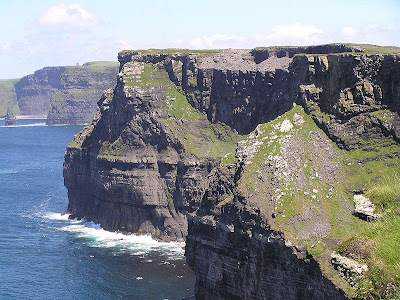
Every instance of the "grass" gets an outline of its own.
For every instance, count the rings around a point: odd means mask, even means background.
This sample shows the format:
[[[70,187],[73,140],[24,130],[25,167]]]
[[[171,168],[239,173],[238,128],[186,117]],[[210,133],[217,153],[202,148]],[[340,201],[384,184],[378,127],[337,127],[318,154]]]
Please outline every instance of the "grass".
[[[182,90],[169,82],[168,87],[163,93],[166,105],[165,109],[170,117],[163,119],[163,123],[168,126],[173,133],[180,141],[188,154],[193,154],[198,157],[221,158],[227,153],[235,151],[236,143],[239,137],[226,125],[221,123],[213,124],[208,121],[207,117],[191,106]]]
[[[85,138],[90,135],[93,131],[94,129],[94,125],[89,125],[85,127],[78,133],[78,134],[74,136],[74,138],[68,146],[67,148],[80,149],[82,148],[82,144]]]
[[[128,73],[123,76],[124,85],[136,88],[147,89],[162,93],[163,101],[163,106],[157,109],[163,110],[161,121],[179,141],[183,146],[185,153],[202,158],[220,159],[227,153],[235,151],[236,143],[238,139],[238,135],[227,126],[221,123],[213,124],[209,122],[206,116],[190,105],[184,91],[170,80],[167,72],[161,63],[156,64],[148,63],[144,63],[140,73]],[[116,145],[111,144],[108,148],[109,153],[120,153],[120,147],[115,148]]]
[[[0,80],[0,117],[4,117],[7,113],[7,109],[10,108],[15,114],[19,114],[19,110],[15,91],[14,87],[16,83],[20,80],[18,79],[7,79],[3,80]]]
[[[385,110],[381,110],[375,111],[370,114],[371,118],[375,118],[379,120],[382,123],[387,125],[387,127],[391,127],[392,125],[392,115],[390,110],[386,109]]]
[[[364,223],[360,231],[356,234],[340,245],[339,250],[347,253],[351,255],[357,255],[358,250],[363,244],[368,243],[369,247],[366,255],[360,258],[363,263],[367,263],[369,269],[365,276],[360,279],[358,283],[358,289],[356,290],[357,298],[362,299],[400,299],[400,253],[399,249],[400,241],[400,216],[398,212],[400,208],[400,182],[396,174],[391,177],[386,177],[379,182],[375,183],[370,183],[366,194],[376,206],[379,212],[383,214],[382,218],[375,222],[369,223]]]
[[[68,146],[67,147],[67,148],[80,149],[81,149],[81,145],[82,147],[81,143],[76,142],[78,141],[72,140]]]
[[[384,143],[375,145],[372,147],[367,147],[364,149],[360,149],[349,151],[343,151],[342,154],[343,167],[346,175],[346,188],[349,190],[366,190],[371,183],[375,183],[387,177],[400,177],[400,159],[398,155],[400,152],[400,147],[395,144],[386,144]]]
[[[126,56],[132,54],[139,54],[143,55],[150,54],[159,54],[163,55],[178,54],[188,54],[192,53],[203,54],[211,54],[218,53],[222,51],[221,49],[210,49],[198,50],[186,49],[172,48],[160,49],[156,49],[150,48],[152,49],[132,50],[123,50],[119,52],[118,56]]]
[[[218,206],[216,207],[220,207],[233,201],[234,195],[232,194],[230,195],[216,205]]]
[[[234,152],[229,152],[222,157],[221,161],[221,165],[224,166],[238,163],[238,158],[236,157]]]
[[[172,87],[173,83],[169,79],[168,73],[164,70],[159,68],[160,66],[152,64],[145,64],[141,74],[131,74],[124,76],[124,81],[126,86],[145,87],[161,87],[159,86],[168,87]]]
[[[344,173],[345,180],[341,189],[343,194],[349,201],[353,196],[353,191],[364,192],[376,206],[377,211],[384,216],[376,222],[368,223],[355,218],[345,226],[330,216],[331,231],[330,238],[344,241],[336,249],[346,255],[368,265],[370,270],[358,281],[354,297],[361,299],[400,299],[399,287],[400,261],[399,253],[400,237],[399,233],[400,225],[400,217],[397,212],[400,207],[400,185],[399,181],[400,171],[400,145],[390,138],[372,139],[365,140],[351,136],[346,136],[343,140],[356,147],[356,150],[340,151],[340,159]],[[371,113],[365,118],[354,118],[349,121],[358,124],[371,124],[374,118],[390,127],[392,121],[390,111],[386,110],[378,110]],[[379,53],[390,54],[400,49],[393,49],[377,47],[364,47],[366,54],[375,54]],[[310,112],[319,119],[329,123],[331,117],[322,113],[316,108],[311,107]],[[324,210],[335,213],[336,208],[333,206]]]
[[[291,226],[286,225],[290,219],[297,215],[301,215],[306,207],[313,206],[317,206],[323,210],[333,226],[339,210],[339,199],[325,197],[330,187],[324,182],[315,176],[317,166],[308,154],[313,145],[309,143],[309,135],[311,131],[321,131],[307,114],[305,114],[301,107],[297,106],[290,111],[286,113],[279,118],[266,124],[259,125],[258,132],[257,141],[262,142],[250,163],[246,165],[244,174],[242,178],[244,186],[250,194],[254,193],[258,194],[269,193],[269,189],[275,189],[262,182],[269,182],[268,178],[260,180],[259,177],[268,176],[268,171],[265,171],[263,167],[268,156],[281,156],[282,138],[293,138],[295,136],[304,143],[303,146],[306,150],[300,157],[302,168],[305,178],[306,190],[297,186],[293,183],[288,184],[281,189],[283,193],[279,200],[278,211],[285,212],[277,215],[273,222],[281,229],[296,237],[296,234]],[[278,129],[280,124],[284,119],[292,120],[295,114],[300,115],[305,122],[300,126],[292,122],[293,128],[287,132],[282,132]],[[310,193],[306,195],[303,191],[318,189],[318,195],[322,195],[321,199],[325,199],[320,203],[312,198]],[[268,211],[269,204],[260,199],[259,205],[264,206],[266,211]],[[248,147],[255,141],[251,141],[245,146]]]
[[[400,52],[400,47],[386,46],[381,46],[366,44],[346,44],[349,46],[361,49],[364,53],[363,54],[371,55],[378,54],[399,54]]]
[[[206,116],[202,114],[188,103],[185,95],[184,95],[176,89],[171,89],[164,92],[164,96],[168,102],[168,111],[174,118],[179,119],[183,119],[188,121],[192,121],[194,122],[206,119]]]
[[[385,182],[392,182],[390,183],[386,183],[374,185],[367,191],[366,196],[370,198],[380,212],[384,212],[388,210],[396,209],[400,208],[400,179],[396,175],[391,179],[386,179]]]
[[[67,66],[65,71],[63,75],[66,76],[70,75],[75,76],[81,74],[89,73],[92,75],[90,76],[95,76],[99,74],[110,73],[110,72],[115,73],[115,77],[116,76],[118,72],[119,64],[118,62],[106,61],[96,61],[94,62],[90,62],[86,63],[81,66]]]
[[[104,67],[119,67],[119,63],[118,62],[110,61],[95,61],[91,62],[88,62],[83,64],[82,67],[90,67],[94,68],[95,67],[99,67],[103,68]]]
[[[351,252],[350,249],[360,249],[361,245],[368,245],[368,256],[356,259],[369,266],[369,271],[357,284],[358,288],[354,291],[342,286],[349,294],[354,293],[354,297],[361,299],[400,299],[400,216],[398,211],[400,207],[400,148],[397,143],[386,140],[358,140],[358,150],[347,151],[341,150],[332,142],[338,154],[338,162],[343,170],[343,182],[337,182],[333,188],[331,197],[327,197],[329,185],[317,178],[311,178],[315,170],[307,154],[312,152],[308,145],[308,132],[320,130],[308,115],[304,114],[296,107],[278,119],[266,124],[260,125],[257,140],[265,142],[260,146],[251,163],[246,165],[242,178],[244,182],[241,188],[249,199],[268,213],[275,212],[275,218],[270,220],[271,227],[285,232],[286,238],[307,246],[307,251],[319,261],[322,272],[337,284],[343,282],[329,264],[329,253],[335,250]],[[307,185],[311,188],[316,187],[321,196],[318,201],[310,199],[302,191],[292,184],[287,185],[282,188],[283,195],[276,204],[277,210],[264,200],[263,196],[277,187],[268,185],[268,179],[263,166],[268,155],[281,155],[282,147],[278,140],[288,134],[294,138],[296,129],[306,151],[301,159]],[[302,239],[298,235],[304,228],[313,224],[306,220],[297,225],[292,223],[293,218],[304,213],[309,206],[315,206],[323,219],[329,224],[330,232],[328,236],[319,240],[314,238]],[[376,222],[368,223],[352,216],[349,209],[343,211],[343,207],[353,208],[353,190],[364,190],[366,195],[376,205],[377,211],[384,216]],[[290,120],[295,112],[301,114],[305,121],[301,129],[294,125],[292,130],[287,133],[280,132],[273,127],[286,118]],[[384,119],[387,114],[383,111],[373,114]],[[339,247],[329,241],[342,241]],[[271,135],[279,136],[272,142]],[[321,114],[322,119],[328,117]],[[263,180],[258,178],[264,176]]]

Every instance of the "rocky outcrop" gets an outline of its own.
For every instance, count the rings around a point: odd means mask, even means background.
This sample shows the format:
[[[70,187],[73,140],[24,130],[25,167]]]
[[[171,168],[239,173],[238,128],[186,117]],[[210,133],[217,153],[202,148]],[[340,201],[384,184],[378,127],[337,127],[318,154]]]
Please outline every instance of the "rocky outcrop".
[[[8,108],[7,113],[5,119],[5,126],[15,126],[16,124],[16,117]]]
[[[398,137],[398,56],[356,54],[360,49],[343,45],[328,45],[319,47],[210,51],[165,50],[124,51],[119,54],[120,68],[116,87],[103,95],[98,103],[99,109],[92,124],[84,129],[67,148],[64,167],[64,176],[69,198],[68,210],[72,218],[84,218],[94,221],[109,230],[148,234],[160,239],[175,240],[186,239],[187,262],[196,274],[196,299],[344,299],[351,286],[334,271],[330,254],[355,225],[352,202],[347,201],[349,192],[362,193],[362,180],[354,179],[355,168],[360,168],[372,161],[380,162],[399,157]],[[397,160],[383,167],[397,169]],[[365,174],[373,173],[368,165]]]
[[[118,70],[118,64],[110,62],[92,62],[81,66],[67,67],[46,67],[37,71],[33,74],[23,77],[20,81],[15,84],[15,88],[18,104],[23,115],[48,115],[47,123],[51,125],[54,124],[80,124],[89,123],[92,119],[97,107],[96,103],[105,89],[109,88],[115,85],[116,77]]]
[[[313,258],[302,240],[311,241],[316,244],[329,237],[333,228],[328,216],[331,212],[326,207],[327,203],[335,203],[347,217],[341,221],[347,223],[351,216],[351,208],[344,202],[331,196],[329,189],[333,184],[343,182],[342,170],[337,160],[338,154],[331,142],[321,131],[304,113],[300,107],[296,106],[287,113],[271,122],[257,126],[256,130],[245,139],[239,142],[236,153],[240,164],[221,166],[210,177],[210,182],[196,215],[189,220],[189,232],[186,243],[187,262],[196,273],[196,299],[344,299],[345,295],[321,272],[320,262]],[[337,284],[344,287],[342,282]]]
[[[67,150],[65,168],[65,182],[69,192],[69,210],[73,217],[86,218],[98,222],[107,229],[149,233],[160,238],[181,239],[187,235],[186,214],[196,210],[196,202],[200,201],[206,185],[208,173],[225,154],[234,152],[236,133],[219,121],[229,124],[238,131],[249,131],[260,119],[269,120],[291,107],[290,97],[283,95],[283,84],[277,84],[275,88],[271,88],[276,73],[282,72],[283,77],[288,75],[286,59],[273,61],[283,68],[275,70],[267,61],[256,73],[239,70],[228,71],[217,68],[219,61],[209,62],[208,58],[216,53],[203,52],[185,53],[154,53],[122,52],[119,57],[121,66],[117,85],[112,95],[100,101],[101,118],[91,125],[93,132],[80,142],[73,142],[80,147],[71,147]],[[244,51],[227,51],[222,54],[216,54],[219,58],[235,61],[245,55]],[[220,99],[221,89],[232,90],[232,94]],[[246,83],[254,85],[253,96],[250,90],[246,91]],[[264,115],[255,110],[257,106],[263,106]],[[241,120],[240,115],[247,116],[247,121]],[[125,218],[117,218],[124,211]],[[198,110],[194,109],[188,102],[192,103]]]
[[[315,56],[304,55],[296,57],[291,67],[294,74],[297,98],[297,102],[303,105],[320,127],[342,148],[349,150],[371,145],[369,141],[389,142],[400,141],[398,129],[400,124],[399,111],[400,96],[397,88],[400,78],[398,67],[400,57],[395,55],[337,55]],[[366,142],[361,146],[361,140]]]
[[[368,266],[365,264],[361,264],[352,259],[343,256],[334,252],[331,255],[331,259],[333,266],[334,264],[335,269],[337,269],[341,275],[342,276],[346,278],[352,285],[355,285],[357,280],[364,274],[368,271]]]
[[[353,214],[361,219],[368,221],[373,221],[379,218],[380,216],[379,214],[375,213],[375,205],[367,198],[360,194],[356,194],[358,195],[354,195],[354,200],[355,208],[353,212]]]
[[[94,123],[74,141],[67,150],[64,175],[70,201],[68,209],[72,217],[85,218],[98,222],[106,229],[150,234],[161,239],[183,239],[187,233],[186,213],[196,210],[196,204],[204,190],[202,182],[215,164],[214,160],[224,154],[225,149],[233,148],[234,133],[223,127],[212,126],[207,119],[188,104],[185,98],[171,81],[165,67],[168,58],[182,59],[179,55],[175,56],[159,55],[141,55],[137,54],[121,66],[117,84],[112,94],[105,94],[99,102],[101,117],[95,119]]]

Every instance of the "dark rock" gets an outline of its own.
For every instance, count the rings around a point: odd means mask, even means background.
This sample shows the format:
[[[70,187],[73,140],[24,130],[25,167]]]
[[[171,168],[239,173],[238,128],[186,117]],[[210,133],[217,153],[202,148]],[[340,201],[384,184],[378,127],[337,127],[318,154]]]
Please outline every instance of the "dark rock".
[[[16,117],[8,108],[7,113],[5,119],[5,126],[15,126],[16,124]]]
[[[323,274],[317,261],[308,253],[303,245],[295,245],[285,238],[285,233],[273,228],[273,223],[288,217],[284,209],[277,205],[285,187],[295,186],[291,192],[307,196],[313,205],[291,218],[289,226],[305,227],[297,233],[305,240],[313,238],[314,249],[321,239],[329,236],[331,229],[326,216],[317,207],[323,192],[322,188],[344,183],[343,170],[338,160],[338,151],[331,142],[346,150],[373,148],[378,140],[392,145],[398,142],[399,126],[398,107],[399,99],[398,84],[399,56],[341,54],[333,55],[328,53],[355,52],[360,50],[342,45],[312,47],[211,51],[165,50],[124,51],[119,54],[120,68],[116,88],[105,92],[98,102],[99,108],[92,123],[77,135],[65,152],[64,177],[69,199],[68,211],[72,217],[83,218],[99,223],[104,229],[151,235],[164,240],[186,240],[187,263],[196,273],[196,299],[343,299],[347,296]],[[267,153],[257,161],[261,170],[246,183],[254,188],[247,188],[243,178],[252,171],[249,166],[262,146],[272,145],[275,140],[280,149],[279,155]],[[353,216],[346,200],[339,203],[342,220]],[[308,186],[310,179],[317,178],[322,187]],[[292,118],[278,118],[293,107]],[[324,196],[328,200],[334,196],[330,187]],[[311,166],[306,177],[304,157]],[[231,129],[243,136],[237,146],[238,137]],[[261,125],[272,120],[272,128]],[[232,161],[225,162],[231,154]]]

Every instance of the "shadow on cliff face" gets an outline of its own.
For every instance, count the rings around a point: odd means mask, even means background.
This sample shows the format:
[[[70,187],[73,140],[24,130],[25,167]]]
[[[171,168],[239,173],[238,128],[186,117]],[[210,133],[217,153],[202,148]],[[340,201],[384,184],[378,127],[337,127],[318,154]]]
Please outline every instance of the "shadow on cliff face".
[[[278,69],[272,72],[251,72],[214,70],[210,99],[210,105],[207,110],[207,114],[210,121],[215,122],[219,121],[225,123],[242,135],[250,133],[260,124],[266,123],[276,118],[292,108],[293,104],[291,89],[291,74],[286,70]]]
[[[200,299],[201,291],[205,291],[205,299],[235,299],[256,296],[260,299],[268,298],[268,291],[272,289],[271,278],[278,278],[280,283],[275,295],[277,299],[284,299],[287,290],[290,299],[300,299],[317,295],[324,299],[344,297],[322,273],[314,261],[305,255],[309,249],[300,250],[286,239],[293,227],[270,228],[272,223],[306,227],[304,236],[320,226],[312,222],[321,216],[316,213],[310,218],[303,218],[304,203],[319,212],[327,208],[328,214],[344,214],[340,225],[352,218],[348,204],[341,195],[332,200],[332,186],[344,189],[338,182],[322,182],[323,175],[330,165],[329,153],[333,153],[334,159],[342,159],[327,147],[332,141],[347,151],[371,146],[384,139],[393,144],[392,137],[399,134],[392,112],[384,110],[383,96],[399,94],[389,83],[382,89],[369,71],[370,66],[380,62],[379,57],[360,57],[353,54],[293,56],[290,49],[280,51],[257,62],[248,50],[205,51],[153,50],[120,52],[121,66],[117,85],[112,94],[103,96],[96,119],[68,147],[65,158],[64,175],[69,197],[69,212],[76,217],[92,220],[109,230],[151,235],[160,239],[185,239],[187,232],[187,218],[193,218],[189,228],[188,257],[199,278],[196,288]],[[324,225],[318,236],[319,242],[335,231],[333,227],[325,230],[328,218],[321,213]],[[241,195],[234,194],[242,170],[251,176],[244,178]],[[225,167],[236,173],[232,176],[222,174],[212,186],[215,174]],[[313,132],[323,129],[326,135],[307,132],[296,137],[303,125]],[[305,148],[295,153],[287,152],[290,142]],[[249,283],[255,286],[249,295],[237,287],[244,287]],[[216,222],[218,210],[230,223]],[[218,197],[218,203],[207,203],[207,197]],[[294,101],[303,106],[306,113],[298,106],[291,110]],[[322,138],[327,144],[312,143]],[[291,286],[285,290],[285,281],[291,281]],[[259,217],[251,219],[248,215],[253,212]],[[344,47],[338,47],[335,52],[345,51]],[[297,177],[302,177],[302,184],[297,184]],[[261,284],[265,290],[255,291]],[[389,107],[397,107],[396,100]],[[340,202],[335,209],[330,205]],[[322,155],[312,155],[314,150]],[[264,270],[268,278],[262,278]]]

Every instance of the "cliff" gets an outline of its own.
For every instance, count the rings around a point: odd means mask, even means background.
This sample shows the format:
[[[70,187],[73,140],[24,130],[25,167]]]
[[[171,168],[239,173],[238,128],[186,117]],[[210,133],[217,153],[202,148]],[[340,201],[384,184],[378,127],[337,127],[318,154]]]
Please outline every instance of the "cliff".
[[[7,109],[11,109],[13,112],[18,113],[19,111],[16,96],[14,87],[16,83],[20,80],[18,79],[6,79],[4,80],[0,80],[0,117],[4,117],[7,113]]]
[[[384,293],[387,286],[397,286],[396,268],[391,259],[381,254],[392,249],[393,237],[387,229],[399,220],[390,213],[398,208],[398,202],[377,197],[371,191],[390,179],[395,187],[400,170],[399,124],[399,55],[372,54],[378,48],[362,45],[325,45],[299,48],[287,47],[258,48],[253,50],[196,51],[175,49],[163,50],[124,51],[119,54],[120,68],[116,87],[103,95],[98,103],[99,109],[92,123],[77,135],[65,152],[64,177],[69,199],[68,210],[72,218],[85,218],[99,223],[106,229],[134,233],[146,233],[161,239],[186,239],[186,260],[196,275],[196,299],[340,299],[371,292]],[[354,214],[353,195],[369,194],[385,218],[369,225]],[[368,264],[370,272],[356,275],[354,270],[343,273],[344,266],[333,262],[334,250]],[[365,245],[377,245],[377,237],[371,232],[381,232],[385,240],[365,254]],[[374,274],[383,267],[376,261],[383,261],[385,280],[377,279]]]
[[[118,69],[117,63],[109,62],[93,62],[78,66],[56,67],[46,67],[32,74],[24,77],[14,85],[21,114],[26,115],[48,115],[47,123],[51,125],[56,124],[79,124],[90,123],[97,108],[96,104],[104,90],[114,86]]]

